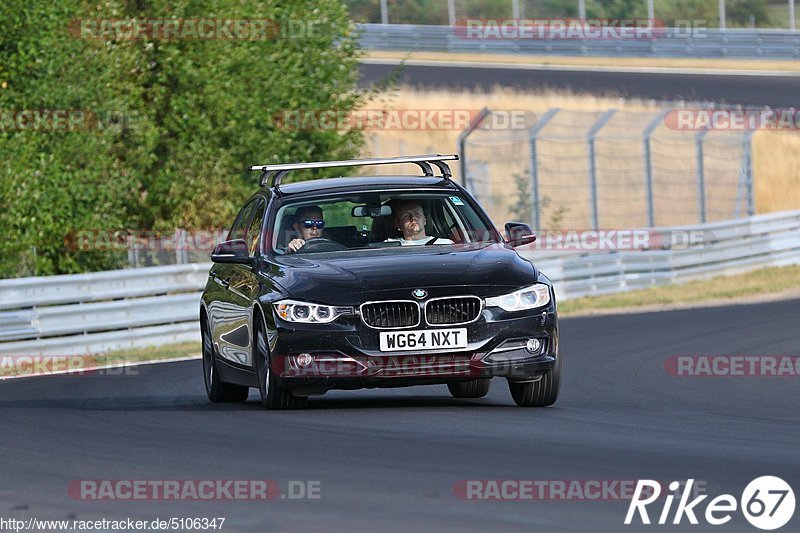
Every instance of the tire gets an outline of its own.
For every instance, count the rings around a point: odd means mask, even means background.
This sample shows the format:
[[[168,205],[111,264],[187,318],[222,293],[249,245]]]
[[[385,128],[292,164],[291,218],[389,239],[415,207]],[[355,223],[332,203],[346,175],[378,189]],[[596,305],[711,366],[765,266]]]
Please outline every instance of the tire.
[[[201,320],[202,348],[202,355],[204,378],[207,395],[210,401],[216,403],[245,402],[249,393],[249,387],[223,382],[220,378],[216,366],[216,360],[207,319]]]
[[[560,353],[553,369],[546,371],[538,381],[533,382],[517,383],[510,381],[508,383],[510,392],[513,399],[516,404],[521,407],[545,407],[554,404],[557,399],[559,393],[561,377],[561,358]]]
[[[491,382],[491,378],[477,378],[472,380],[452,383],[448,383],[447,385],[451,395],[456,398],[481,398],[487,395],[490,389]]]
[[[286,387],[280,385],[271,370],[271,363],[265,328],[259,316],[255,315],[257,321],[256,328],[256,338],[254,356],[254,361],[258,379],[261,402],[264,407],[270,410],[299,409],[306,406],[308,398],[304,396],[296,396]]]

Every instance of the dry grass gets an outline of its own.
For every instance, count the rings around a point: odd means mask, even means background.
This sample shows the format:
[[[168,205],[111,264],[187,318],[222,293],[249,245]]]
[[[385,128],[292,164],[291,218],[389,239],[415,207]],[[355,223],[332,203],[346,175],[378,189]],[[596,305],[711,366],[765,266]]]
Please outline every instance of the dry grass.
[[[655,58],[580,57],[489,54],[467,53],[424,52],[371,51],[363,57],[378,59],[395,59],[460,62],[513,63],[517,64],[551,66],[580,66],[603,67],[645,68],[698,69],[723,70],[757,70],[787,72],[800,72],[800,64],[796,61],[762,60]]]
[[[597,143],[598,183],[607,203],[617,207],[617,211],[605,210],[600,222],[603,227],[646,225],[643,176],[643,148],[640,132],[661,108],[658,102],[555,91],[528,92],[498,87],[486,92],[441,90],[423,90],[401,87],[368,105],[370,109],[478,110],[485,106],[493,110],[525,110],[540,116],[554,106],[562,109],[554,126],[549,126],[551,139],[540,142],[540,151],[552,155],[550,173],[564,176],[564,180],[542,192],[550,198],[550,205],[543,208],[543,223],[555,217],[559,208],[569,208],[561,227],[586,227],[589,223],[590,203],[585,182],[586,154],[585,133],[602,112],[615,107],[619,111],[603,129]],[[691,132],[677,132],[661,126],[655,134],[653,161],[657,201],[656,225],[678,225],[697,220],[697,193],[693,178],[696,171],[694,136]],[[761,131],[753,135],[756,209],[760,213],[800,208],[800,133]],[[477,133],[472,136],[470,159],[491,161],[491,183],[483,184],[483,202],[495,222],[501,223],[512,217],[511,205],[520,194],[512,176],[526,173],[529,166],[525,131],[509,132],[504,140]],[[741,160],[741,136],[736,133],[712,132],[707,137],[706,159],[707,209],[721,214],[709,221],[731,217],[731,207],[737,194],[736,178]],[[367,151],[377,156],[457,152],[457,139],[461,129],[433,130],[379,130],[368,133]],[[459,168],[454,168],[455,178],[460,179]],[[396,172],[397,167],[383,171]]]
[[[760,213],[796,209],[800,208],[800,135],[796,132],[786,132],[765,131],[754,134],[754,163],[756,208]]]
[[[640,307],[662,306],[666,308],[675,305],[714,303],[719,304],[748,301],[751,297],[759,299],[771,294],[790,294],[797,298],[796,290],[800,289],[800,266],[779,267],[765,268],[742,274],[718,277],[681,284],[596,297],[587,297],[559,302],[559,314],[564,316],[579,315],[612,310],[634,309]]]

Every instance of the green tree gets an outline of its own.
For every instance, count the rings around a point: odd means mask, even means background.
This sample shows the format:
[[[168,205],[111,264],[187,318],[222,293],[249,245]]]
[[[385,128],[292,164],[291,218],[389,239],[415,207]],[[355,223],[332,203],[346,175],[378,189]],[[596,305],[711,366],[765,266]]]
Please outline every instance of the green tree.
[[[344,4],[336,0],[297,0],[241,2],[237,0],[114,0],[78,3],[71,0],[6,0],[0,7],[0,111],[47,109],[105,111],[120,117],[130,126],[87,131],[0,131],[0,190],[2,205],[0,220],[6,232],[0,248],[0,276],[73,272],[118,266],[125,259],[118,254],[75,252],[66,247],[64,237],[77,230],[125,228],[154,229],[225,227],[240,204],[256,187],[258,175],[246,171],[248,164],[352,157],[361,150],[364,135],[359,130],[286,128],[273,118],[288,111],[313,113],[327,109],[345,114],[369,97],[356,89],[358,50],[354,30]],[[125,39],[118,35],[97,39],[76,38],[72,21],[79,19],[270,19],[278,24],[268,40]]]

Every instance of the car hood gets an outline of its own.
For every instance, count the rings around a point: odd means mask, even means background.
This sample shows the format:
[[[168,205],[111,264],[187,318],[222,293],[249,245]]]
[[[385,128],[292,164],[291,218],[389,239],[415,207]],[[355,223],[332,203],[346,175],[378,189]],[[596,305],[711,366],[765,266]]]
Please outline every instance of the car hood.
[[[483,296],[495,295],[534,283],[539,273],[532,264],[504,245],[493,244],[469,247],[428,247],[358,251],[318,254],[284,256],[274,259],[281,277],[277,281],[293,298],[337,305],[351,305],[371,299],[410,298],[410,291],[419,288],[427,290],[431,297],[468,293]]]

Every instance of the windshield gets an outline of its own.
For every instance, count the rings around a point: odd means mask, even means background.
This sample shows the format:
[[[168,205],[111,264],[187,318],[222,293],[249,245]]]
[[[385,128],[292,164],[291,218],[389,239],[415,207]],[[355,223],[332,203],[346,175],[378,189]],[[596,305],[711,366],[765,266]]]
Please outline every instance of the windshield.
[[[499,242],[498,234],[472,207],[465,197],[450,193],[404,194],[392,193],[354,194],[338,197],[326,197],[317,201],[287,203],[280,208],[273,223],[272,248],[277,254],[311,253],[365,250],[413,246],[447,246],[487,242]]]

